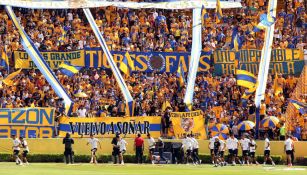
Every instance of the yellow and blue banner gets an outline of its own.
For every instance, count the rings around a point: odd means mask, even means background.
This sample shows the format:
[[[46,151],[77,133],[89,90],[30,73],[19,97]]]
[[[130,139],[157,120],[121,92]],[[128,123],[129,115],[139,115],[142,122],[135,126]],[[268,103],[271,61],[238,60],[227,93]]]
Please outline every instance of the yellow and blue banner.
[[[119,67],[121,71],[125,74],[129,76],[131,75],[132,71],[135,71],[135,68],[134,63],[130,56],[129,52],[127,51],[125,54],[123,61],[120,63],[120,67]]]
[[[257,81],[256,77],[251,73],[247,71],[243,70],[241,70],[237,69],[236,72],[236,76],[237,84],[238,86],[242,86],[248,88],[254,87],[256,85]]]
[[[204,5],[202,5],[202,10],[201,8],[202,14],[202,24],[205,24],[205,22],[209,17],[209,12],[208,14]]]
[[[299,111],[302,115],[306,114],[307,108],[307,104],[305,104],[296,100],[292,99],[291,98],[289,102],[293,104],[298,111],[299,109]]]
[[[64,117],[60,118],[59,131],[59,136],[64,138],[67,132],[72,134],[72,137],[88,137],[93,134],[99,137],[112,138],[114,137],[116,133],[120,133],[124,137],[131,138],[135,138],[138,133],[139,133],[145,136],[150,133],[152,137],[156,138],[160,137],[160,133],[161,127],[160,125],[161,121],[161,117],[155,116],[151,117],[149,116],[144,117],[110,117],[88,118],[76,118]]]
[[[198,111],[184,112],[172,112],[171,111],[170,116],[173,126],[174,133],[176,138],[183,138],[183,134],[194,134],[196,139],[206,139],[206,132],[204,124],[204,119],[201,111],[199,109]]]
[[[246,70],[256,75],[259,73],[259,69],[262,51],[255,49],[240,49],[237,53],[234,49],[232,50],[217,50],[213,53],[214,61],[214,74],[220,76],[224,74],[234,74],[236,69]],[[272,51],[270,64],[269,67],[269,72],[273,73],[277,72],[285,75],[290,74],[300,75],[303,69],[304,65],[304,56],[303,52],[297,49],[273,49]],[[236,67],[235,63],[238,64],[238,68]]]
[[[220,23],[221,20],[223,16],[221,7],[220,0],[217,0],[216,4],[217,2],[216,7],[216,23]]]
[[[257,83],[255,86],[246,90],[243,94],[241,98],[246,100],[249,99],[250,96],[256,91],[257,85]]]
[[[5,49],[1,52],[0,65],[2,67],[4,67],[9,73],[9,60],[6,50]]]
[[[59,68],[60,72],[70,77],[72,77],[82,69],[82,67],[78,66],[71,65],[70,63],[66,62],[62,63],[60,66],[59,64]]]
[[[12,135],[22,136],[26,138],[52,138],[54,129],[54,120],[55,110],[52,108],[2,108],[0,111],[0,138],[8,138]]]
[[[12,73],[7,76],[2,82],[8,86],[13,86],[14,84],[13,79],[18,75],[19,75],[22,69],[19,69],[19,70]]]

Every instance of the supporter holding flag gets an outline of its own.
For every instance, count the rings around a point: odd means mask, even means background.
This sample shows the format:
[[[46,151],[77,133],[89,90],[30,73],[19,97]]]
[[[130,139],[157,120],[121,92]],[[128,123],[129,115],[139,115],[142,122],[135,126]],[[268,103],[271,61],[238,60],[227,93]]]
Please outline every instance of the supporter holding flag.
[[[217,0],[216,9],[216,23],[220,23],[223,16],[221,7],[220,0]]]
[[[178,79],[178,84],[180,88],[181,90],[182,88],[185,84],[184,75],[185,77],[184,72],[182,65],[181,63],[180,66],[179,65],[177,71],[176,75]]]
[[[6,69],[8,73],[9,71],[9,60],[6,50],[4,49],[1,53],[0,62],[0,66]]]
[[[68,76],[68,77],[72,77],[82,69],[82,67],[80,66],[74,66],[67,62],[63,62],[63,63],[59,65],[59,68],[60,72]]]
[[[134,63],[130,56],[129,52],[127,51],[125,54],[125,55],[122,62],[120,63],[120,67],[119,67],[122,72],[126,75],[130,76],[133,70],[134,72],[135,70]]]

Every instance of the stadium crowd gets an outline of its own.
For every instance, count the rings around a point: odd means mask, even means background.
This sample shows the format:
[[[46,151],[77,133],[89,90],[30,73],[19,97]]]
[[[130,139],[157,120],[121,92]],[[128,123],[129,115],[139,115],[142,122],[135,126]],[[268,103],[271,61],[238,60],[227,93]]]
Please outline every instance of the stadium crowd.
[[[136,10],[112,7],[91,9],[108,45],[110,50],[121,51],[140,51],[191,52],[192,34],[191,30],[192,22],[190,10]],[[67,10],[33,10],[14,8],[17,17],[37,47],[41,51],[65,51],[81,49],[88,47],[100,47],[81,9]],[[193,108],[202,110],[205,117],[205,123],[208,128],[216,123],[223,123],[229,126],[234,134],[240,135],[236,127],[240,121],[254,119],[255,108],[252,96],[242,104],[241,97],[246,89],[237,86],[234,75],[213,76],[213,70],[199,74],[196,81]],[[56,73],[60,81],[69,93],[75,102],[73,109],[73,116],[85,117],[108,116],[125,116],[125,103],[115,79],[108,70],[94,69],[84,69],[71,78],[65,76],[58,71]],[[140,72],[136,72],[130,77],[126,77],[126,82],[136,102],[135,111],[135,116],[163,116],[161,120],[164,135],[170,135],[171,122],[169,118],[169,111],[184,111],[186,107],[183,102],[185,89],[178,86],[176,74],[157,73],[147,74]],[[266,0],[242,0],[242,9],[223,9],[223,18],[220,23],[216,23],[214,10],[207,10],[209,17],[205,19],[203,26],[203,51],[213,51],[217,49],[231,49],[232,30],[237,27],[242,49],[261,49],[263,44],[264,31],[253,33],[252,29],[259,21],[259,16],[266,11]],[[1,82],[0,97],[1,108],[24,107],[55,107],[59,118],[63,114],[63,100],[58,98],[48,83],[40,72],[36,70],[23,70],[15,81],[15,85],[9,88]],[[306,14],[303,1],[296,0],[294,1],[286,1],[284,9],[279,10],[275,27],[273,48],[296,48],[302,50],[306,49]],[[275,115],[284,123],[285,119],[283,115],[287,105],[287,101],[296,84],[296,78],[290,75],[286,77],[282,75],[278,75],[278,85],[281,90],[276,94],[276,88],[273,87],[274,75],[270,74],[265,99],[261,106],[261,115]],[[10,66],[14,67],[14,61],[11,56],[14,51],[23,50],[18,33],[10,20],[3,7],[0,7],[0,51],[5,50],[10,57]],[[300,139],[307,139],[307,122],[298,121],[293,130],[296,137]],[[272,138],[277,138],[281,133],[273,128],[262,128],[263,132],[268,132]],[[5,69],[1,69],[0,80],[9,73]],[[75,97],[80,92],[84,92],[88,97]],[[301,100],[306,102],[306,95]]]

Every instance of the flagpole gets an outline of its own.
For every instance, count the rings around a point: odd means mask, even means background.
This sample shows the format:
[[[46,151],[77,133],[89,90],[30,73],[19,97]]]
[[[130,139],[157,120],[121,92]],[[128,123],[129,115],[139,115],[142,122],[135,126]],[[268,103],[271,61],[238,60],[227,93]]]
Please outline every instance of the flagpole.
[[[115,62],[114,61],[113,57],[109,50],[103,37],[90,11],[91,10],[87,8],[83,9],[83,10],[92,29],[96,37],[99,42],[101,47],[106,55],[107,59],[109,63],[114,76],[122,92],[126,102],[126,115],[133,116],[134,106],[134,101],[128,88]]]
[[[275,24],[272,24],[272,25],[265,28],[265,38],[264,45],[262,49],[261,59],[259,67],[258,79],[259,85],[257,88],[255,97],[256,113],[256,137],[258,137],[259,126],[260,120],[260,112],[259,114],[260,108],[261,100],[264,99],[264,96],[267,83],[269,68],[271,57],[272,48],[274,31]],[[276,17],[276,14],[277,0],[269,0],[269,4],[267,13],[272,17]]]
[[[192,46],[191,59],[189,65],[189,70],[188,74],[187,87],[184,98],[184,102],[189,109],[190,111],[192,108],[193,98],[195,82],[198,69],[201,52],[202,47],[201,38],[201,27],[202,29],[201,20],[201,16],[202,12],[201,8],[196,8],[194,9],[193,10],[193,21],[192,40]]]

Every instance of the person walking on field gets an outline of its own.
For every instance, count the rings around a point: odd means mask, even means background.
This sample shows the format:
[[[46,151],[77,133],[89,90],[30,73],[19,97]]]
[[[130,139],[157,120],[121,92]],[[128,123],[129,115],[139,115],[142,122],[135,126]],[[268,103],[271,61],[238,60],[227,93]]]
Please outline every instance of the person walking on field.
[[[27,164],[28,166],[29,164],[27,160],[27,156],[29,152],[29,148],[26,140],[22,137],[19,138],[21,143],[21,147],[23,148],[22,159],[23,163]]]
[[[20,158],[19,157],[20,148],[21,144],[20,140],[15,136],[17,135],[12,135],[13,143],[12,150],[13,148],[13,156],[16,162],[16,165],[23,165],[23,164]]]
[[[264,161],[263,165],[266,165],[266,163],[268,160],[273,164],[271,165],[275,166],[275,164],[270,155],[270,143],[268,134],[266,132],[265,136],[265,140],[264,153],[265,158]]]
[[[292,156],[294,148],[294,145],[292,140],[290,136],[288,135],[287,134],[286,139],[284,143],[284,150],[287,156],[287,163],[290,168],[292,165]]]
[[[144,139],[141,136],[141,134],[138,134],[136,138],[135,139],[134,146],[136,153],[136,163],[141,164],[142,164],[143,160],[144,143]]]
[[[155,149],[156,143],[153,137],[151,137],[151,136],[148,132],[147,136],[148,140],[149,153],[149,157],[152,164],[154,164],[154,160],[153,157]]]
[[[74,163],[73,156],[72,144],[74,144],[74,140],[71,138],[69,133],[66,133],[66,137],[64,138],[63,139],[63,143],[65,146],[65,150],[64,152],[66,163],[67,164],[71,163],[72,164]]]
[[[90,134],[90,137],[87,143],[88,146],[90,143],[91,147],[91,159],[90,163],[98,164],[96,163],[98,163],[97,160],[96,153],[98,149],[97,150],[98,146],[98,143],[101,150],[101,145],[98,139],[93,136],[93,134]]]

